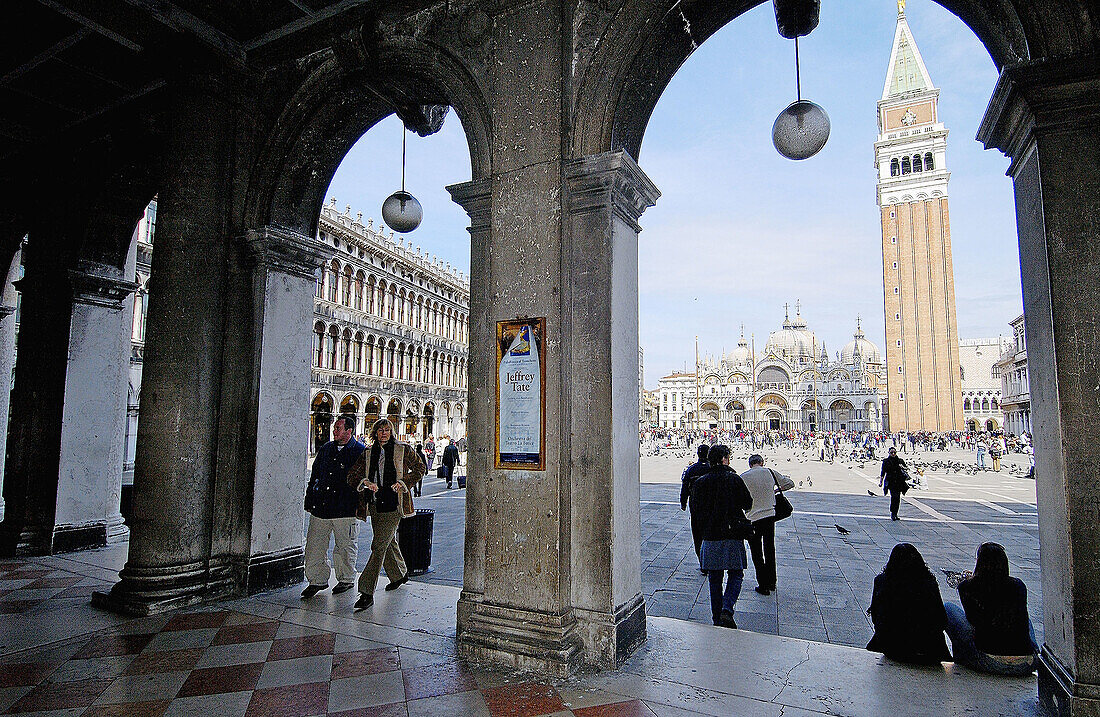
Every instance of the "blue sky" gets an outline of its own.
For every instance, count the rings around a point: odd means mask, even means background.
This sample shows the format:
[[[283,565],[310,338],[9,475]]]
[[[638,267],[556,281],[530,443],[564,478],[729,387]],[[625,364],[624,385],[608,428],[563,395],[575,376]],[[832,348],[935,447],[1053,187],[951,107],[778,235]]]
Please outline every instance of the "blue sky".
[[[778,36],[770,2],[746,13],[704,43],[675,76],[657,106],[644,138],[639,163],[663,193],[660,201],[643,215],[639,262],[641,346],[645,349],[646,386],[652,388],[661,375],[693,364],[695,335],[704,354],[734,348],[742,322],[760,347],[783,320],[783,303],[802,300],[802,315],[833,354],[851,337],[857,313],[870,340],[883,347],[883,310],[879,218],[875,197],[876,102],[881,96],[896,20],[895,0],[823,3],[820,27],[800,41],[803,97],[821,104],[831,116],[832,133],[826,148],[809,160],[795,163],[776,154],[769,135],[774,117],[795,98],[792,42]],[[996,80],[996,69],[977,37],[957,18],[930,0],[910,0],[905,13],[934,83],[941,89],[940,115],[949,130],[947,167],[952,173],[949,191],[959,333],[963,339],[1009,333],[1007,323],[1021,312],[1019,265],[1011,182],[1004,174],[1009,162],[997,151],[986,151],[973,139]],[[409,236],[413,243],[465,270],[469,264],[468,220],[443,187],[470,178],[469,157],[461,127],[453,113],[440,133],[425,139],[409,134],[407,186],[424,204],[425,222]],[[400,186],[400,124],[393,116],[370,131],[353,148],[335,176],[328,195],[376,219],[383,198]]]

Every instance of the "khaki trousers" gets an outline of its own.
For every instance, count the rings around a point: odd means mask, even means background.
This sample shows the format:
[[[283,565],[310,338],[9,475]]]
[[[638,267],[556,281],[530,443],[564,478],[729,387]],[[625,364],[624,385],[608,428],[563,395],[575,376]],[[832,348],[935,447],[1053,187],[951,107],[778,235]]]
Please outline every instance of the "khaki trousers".
[[[373,593],[376,587],[380,571],[384,567],[387,575],[392,582],[406,576],[407,568],[396,537],[396,532],[401,519],[400,509],[389,512],[377,512],[372,503],[368,508],[373,534],[370,557],[359,577],[358,586],[358,593],[368,595]]]
[[[354,517],[328,519],[318,518],[310,513],[304,550],[305,576],[311,585],[327,586],[330,578],[330,566],[327,560],[327,553],[331,535],[335,535],[335,546],[333,550],[333,561],[338,582],[354,583],[358,547],[359,521]]]

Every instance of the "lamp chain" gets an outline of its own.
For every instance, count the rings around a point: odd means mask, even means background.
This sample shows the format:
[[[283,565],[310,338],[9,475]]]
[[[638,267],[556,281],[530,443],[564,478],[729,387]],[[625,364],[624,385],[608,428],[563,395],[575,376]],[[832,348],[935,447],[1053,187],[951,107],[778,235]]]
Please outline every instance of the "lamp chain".
[[[798,39],[797,35],[794,39],[796,62],[796,88],[797,100],[801,102],[800,79],[800,69],[799,54]]]
[[[402,154],[401,177],[401,191],[405,192],[405,175],[406,153],[406,136],[407,130],[402,122]]]

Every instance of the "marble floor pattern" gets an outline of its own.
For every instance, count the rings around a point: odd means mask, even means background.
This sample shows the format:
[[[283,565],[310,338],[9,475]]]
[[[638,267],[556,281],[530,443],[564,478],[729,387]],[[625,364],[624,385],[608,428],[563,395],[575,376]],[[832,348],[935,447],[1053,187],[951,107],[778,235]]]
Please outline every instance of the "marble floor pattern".
[[[453,587],[411,582],[395,592],[377,591],[374,609],[353,614],[354,591],[335,597],[326,591],[306,602],[299,599],[301,586],[152,617],[129,619],[92,608],[88,595],[114,581],[125,546],[60,556],[0,561],[0,713],[47,715],[201,715],[205,717],[244,715],[343,715],[360,717],[495,716],[609,717],[715,715],[806,717],[810,715],[1037,715],[1035,678],[990,678],[950,664],[935,669],[904,666],[860,649],[657,617],[648,618],[648,642],[618,671],[586,672],[567,680],[493,670],[455,659],[455,609],[459,591]]]

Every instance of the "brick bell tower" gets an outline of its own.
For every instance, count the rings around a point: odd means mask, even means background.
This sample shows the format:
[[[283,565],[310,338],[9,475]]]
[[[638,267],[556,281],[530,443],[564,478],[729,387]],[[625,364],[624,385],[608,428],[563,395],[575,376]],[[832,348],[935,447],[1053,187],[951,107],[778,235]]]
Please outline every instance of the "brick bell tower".
[[[905,0],[900,0],[894,41],[882,96],[878,103],[878,138],[875,144],[875,158],[878,174],[877,199],[881,214],[889,431],[946,431],[963,429],[960,364],[948,206],[949,173],[946,167],[946,129],[938,117],[939,90],[934,87],[905,17]]]

